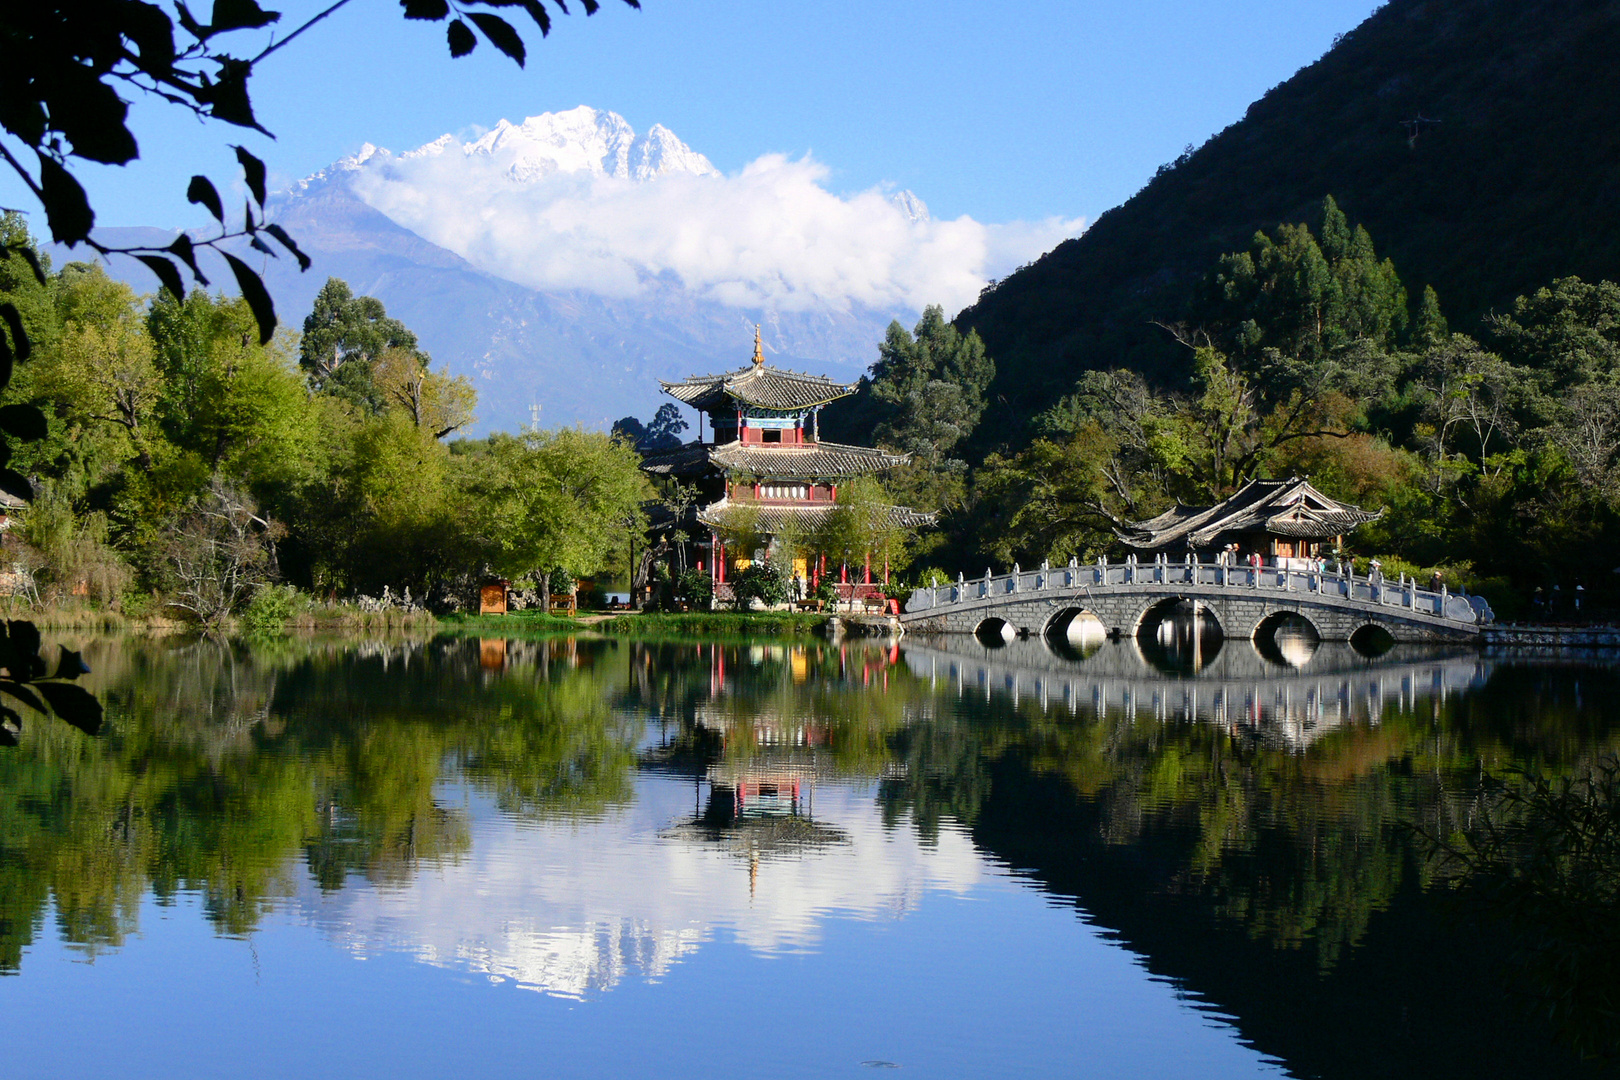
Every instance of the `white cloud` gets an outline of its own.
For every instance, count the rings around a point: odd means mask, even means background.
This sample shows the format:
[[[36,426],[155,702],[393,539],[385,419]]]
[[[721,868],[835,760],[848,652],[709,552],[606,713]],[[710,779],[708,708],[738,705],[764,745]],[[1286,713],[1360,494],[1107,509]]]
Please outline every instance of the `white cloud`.
[[[581,109],[496,128],[496,133],[469,144],[448,136],[410,155],[372,154],[351,173],[358,196],[390,218],[489,272],[530,287],[552,290],[578,289],[621,299],[639,294],[651,280],[674,281],[707,298],[732,306],[793,311],[821,308],[917,309],[936,302],[953,311],[974,300],[983,284],[1082,231],[1080,219],[988,225],[965,216],[944,222],[916,213],[921,203],[875,189],[844,197],[827,189],[828,168],[811,158],[764,155],[733,175],[721,175],[661,127],[646,136],[665,165],[638,179],[627,126],[613,114]],[[591,137],[589,147],[574,144],[579,130]]]

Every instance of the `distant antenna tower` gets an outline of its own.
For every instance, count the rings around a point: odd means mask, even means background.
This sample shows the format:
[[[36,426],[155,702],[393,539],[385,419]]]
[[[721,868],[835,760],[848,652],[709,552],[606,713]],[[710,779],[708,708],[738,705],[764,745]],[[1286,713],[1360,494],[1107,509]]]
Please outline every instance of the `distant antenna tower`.
[[[531,419],[530,424],[531,429],[537,430],[539,425],[539,418],[541,407],[539,403],[531,403],[530,408]]]
[[[1426,118],[1419,112],[1414,118],[1399,122],[1407,129],[1409,148],[1415,148],[1415,144],[1424,125],[1431,125],[1438,124],[1442,121]]]

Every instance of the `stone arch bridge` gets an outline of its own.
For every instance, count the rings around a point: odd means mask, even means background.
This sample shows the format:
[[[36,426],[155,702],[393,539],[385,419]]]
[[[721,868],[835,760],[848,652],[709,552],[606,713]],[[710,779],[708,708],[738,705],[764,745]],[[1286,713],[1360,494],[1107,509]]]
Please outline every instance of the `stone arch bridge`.
[[[899,619],[910,632],[969,634],[1006,627],[1022,635],[1039,635],[1062,629],[1079,614],[1090,613],[1111,636],[1134,636],[1170,606],[1191,603],[1229,639],[1251,639],[1287,613],[1305,619],[1325,641],[1347,641],[1370,627],[1384,630],[1397,642],[1469,640],[1475,638],[1492,616],[1483,599],[1418,587],[1414,581],[1284,567],[1253,567],[1161,559],[1150,563],[1110,562],[1020,571],[914,591]]]

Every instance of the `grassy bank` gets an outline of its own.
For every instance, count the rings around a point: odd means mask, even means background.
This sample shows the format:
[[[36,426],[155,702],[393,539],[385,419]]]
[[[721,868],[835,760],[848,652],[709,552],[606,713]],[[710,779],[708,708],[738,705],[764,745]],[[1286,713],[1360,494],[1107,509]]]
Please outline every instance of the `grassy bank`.
[[[25,620],[33,623],[42,630],[117,631],[157,629],[179,629],[181,624],[172,620],[136,619],[119,612],[86,604],[35,607],[25,602],[15,599],[0,601],[0,618],[7,620]]]
[[[507,635],[520,633],[574,631],[584,628],[585,624],[574,619],[538,611],[524,610],[503,615],[451,614],[435,621],[439,629]]]
[[[813,633],[821,630],[828,618],[826,614],[777,612],[695,612],[691,613],[642,613],[622,615],[599,624],[596,629],[608,633],[658,635],[695,634],[720,635],[787,635]]]
[[[14,599],[0,601],[0,618],[26,620],[45,630],[156,632],[195,631],[198,627],[194,621],[174,617],[172,612],[152,610],[137,613],[121,612],[87,603],[33,605]],[[240,617],[228,619],[220,629],[227,634],[279,628],[287,631],[384,632],[437,629],[440,621],[428,612],[366,611],[344,604],[306,604],[267,625],[255,626],[251,619]]]
[[[339,605],[314,607],[290,616],[283,624],[287,630],[342,631],[366,631],[431,630],[437,628],[439,620],[427,611],[402,612],[397,610],[365,611]]]

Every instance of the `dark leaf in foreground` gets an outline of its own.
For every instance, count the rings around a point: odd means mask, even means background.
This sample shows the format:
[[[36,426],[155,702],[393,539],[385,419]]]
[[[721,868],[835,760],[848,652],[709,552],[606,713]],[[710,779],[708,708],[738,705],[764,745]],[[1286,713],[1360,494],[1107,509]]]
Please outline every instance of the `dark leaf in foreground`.
[[[11,343],[18,360],[27,360],[31,351],[30,341],[21,321],[20,314],[14,304],[7,302],[0,302],[0,319],[3,319],[11,335]]]
[[[188,266],[197,282],[206,287],[209,283],[208,279],[200,270],[196,260],[194,244],[189,236],[182,232],[166,249]]]
[[[515,60],[520,67],[525,66],[526,50],[520,36],[503,18],[487,13],[469,12],[467,16],[498,49]]]
[[[245,181],[256,202],[262,207],[266,199],[266,167],[262,161],[239,145],[234,147],[238,159],[243,168]]]
[[[301,271],[307,270],[311,264],[311,258],[301,251],[286,231],[279,225],[270,223],[265,225],[264,229],[272,235],[281,245],[294,255],[298,262]]]
[[[87,239],[94,222],[94,216],[85,193],[78,181],[53,159],[42,154],[39,158],[40,166],[41,199],[45,206],[49,226],[55,241],[72,245]]]
[[[446,0],[401,0],[401,5],[404,9],[405,19],[436,21],[446,18],[450,12]]]
[[[28,479],[10,468],[0,468],[0,490],[5,492],[25,501],[31,502],[34,498],[32,485]]]
[[[263,9],[253,0],[214,0],[211,30],[216,33],[239,29],[258,28],[280,20],[280,13]]]
[[[185,289],[182,278],[174,264],[164,257],[151,255],[137,255],[136,258],[153,271],[165,288],[177,299],[185,299]]]
[[[543,37],[548,36],[550,28],[550,17],[541,0],[524,0],[523,6],[540,29]]]
[[[19,678],[34,678],[43,675],[45,668],[38,656],[41,645],[41,636],[36,626],[31,622],[24,620],[10,620],[7,627],[11,646],[18,658],[18,666],[27,666],[29,670],[25,673],[13,671],[13,675]]]
[[[24,442],[36,441],[45,437],[48,431],[44,414],[37,406],[26,404],[12,404],[0,407],[0,429]]]
[[[13,248],[4,248],[0,250],[19,255],[28,263],[38,284],[45,285],[47,281],[47,277],[36,252],[28,246],[20,246]]]
[[[274,333],[277,323],[273,302],[258,274],[240,259],[227,253],[221,253],[231,267],[243,295],[253,313],[259,328],[260,344],[268,344]]]
[[[451,22],[448,27],[447,34],[450,51],[453,58],[457,58],[469,54],[476,45],[476,38],[462,20],[458,19]]]
[[[22,702],[38,712],[44,713],[48,712],[46,705],[30,686],[23,683],[11,680],[0,680],[0,691]]]
[[[57,670],[55,674],[55,678],[73,679],[90,671],[88,664],[84,661],[81,653],[62,647]]]
[[[83,688],[72,684],[49,682],[41,682],[33,685],[44,697],[58,717],[90,735],[96,735],[103,723],[103,707],[95,697]]]
[[[223,205],[215,187],[204,175],[194,175],[188,185],[187,196],[189,203],[203,205],[223,226],[224,222]]]

